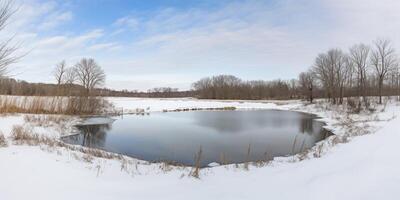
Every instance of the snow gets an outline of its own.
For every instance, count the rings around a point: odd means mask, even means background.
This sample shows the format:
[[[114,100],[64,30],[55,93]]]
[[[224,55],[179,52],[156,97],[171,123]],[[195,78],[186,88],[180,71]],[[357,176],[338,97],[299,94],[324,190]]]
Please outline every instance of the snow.
[[[128,98],[110,98],[117,106],[132,110],[138,109],[146,109],[150,112],[183,108],[204,108],[233,106],[239,109],[273,109],[294,110],[317,114],[336,135],[343,136],[358,127],[366,127],[360,131],[369,131],[374,133],[356,137],[350,137],[350,142],[334,145],[328,140],[320,143],[325,145],[323,156],[296,161],[295,157],[277,158],[266,166],[258,167],[250,165],[248,170],[233,165],[227,166],[217,166],[203,170],[199,179],[188,176],[190,168],[174,168],[162,170],[163,164],[147,164],[132,158],[126,167],[121,161],[97,158],[90,162],[80,160],[83,154],[62,148],[53,148],[42,146],[13,145],[9,139],[9,147],[0,148],[0,199],[158,199],[234,199],[347,199],[351,200],[358,199],[400,199],[400,193],[398,189],[400,183],[400,131],[400,118],[396,117],[400,110],[400,106],[395,102],[389,103],[383,112],[354,114],[348,115],[339,110],[344,109],[339,107],[329,110],[322,109],[323,104],[304,106],[298,101],[273,102],[269,101],[219,101],[184,99],[150,99]],[[0,123],[1,131],[8,137],[13,124],[27,125],[22,115],[2,116]],[[60,135],[50,126],[41,128],[44,135]],[[348,127],[342,123],[352,119],[357,126]],[[71,124],[75,120],[69,120],[65,124]]]
[[[112,124],[116,119],[111,118],[107,117],[90,117],[92,118],[87,118],[85,119],[81,122],[76,125],[90,125],[107,124]]]
[[[220,166],[220,164],[216,162],[212,162],[208,164],[209,167],[213,167]]]
[[[287,106],[295,106],[302,102],[296,100],[292,101],[269,101],[229,100],[201,100],[190,98],[163,98],[159,99],[141,98],[114,97],[109,97],[108,100],[112,102],[116,108],[122,108],[124,111],[124,113],[134,113],[139,111],[148,112],[154,112],[169,111],[178,109],[182,109],[201,108],[201,109],[214,108],[234,107],[239,110],[260,109],[287,109]],[[276,102],[277,103],[286,105],[286,106],[277,106]]]

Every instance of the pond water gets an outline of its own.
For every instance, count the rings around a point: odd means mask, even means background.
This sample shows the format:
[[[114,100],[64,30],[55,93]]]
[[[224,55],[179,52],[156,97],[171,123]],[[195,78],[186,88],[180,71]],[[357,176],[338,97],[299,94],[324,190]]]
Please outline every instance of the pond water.
[[[267,160],[277,156],[283,156],[295,154],[311,147],[317,142],[322,140],[332,134],[323,128],[323,123],[315,120],[316,116],[298,112],[273,110],[259,110],[255,111],[201,111],[154,113],[142,116],[138,115],[126,115],[111,124],[78,126],[81,134],[61,138],[63,141],[72,144],[76,144],[122,154],[148,161],[167,161],[187,165],[195,165],[195,156],[201,148],[201,166],[206,166],[210,163],[214,162],[226,164],[231,163],[239,163],[250,161]]]

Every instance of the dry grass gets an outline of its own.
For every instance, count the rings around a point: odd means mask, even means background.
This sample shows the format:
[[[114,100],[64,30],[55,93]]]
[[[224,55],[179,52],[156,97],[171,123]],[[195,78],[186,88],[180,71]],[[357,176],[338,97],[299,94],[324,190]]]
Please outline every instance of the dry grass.
[[[77,151],[94,157],[110,159],[116,159],[120,160],[123,159],[123,156],[117,154],[111,153],[101,150],[83,147],[70,145],[56,139],[34,133],[33,133],[32,129],[18,125],[14,125],[11,134],[12,139],[16,145],[20,145],[24,144],[31,145],[46,145],[50,147],[60,147],[68,149],[68,150]],[[90,158],[85,158],[86,160],[90,160]]]
[[[53,125],[54,124],[61,125],[65,124],[71,120],[71,118],[64,115],[24,115],[24,120],[26,123],[30,123],[36,126],[44,127],[48,127]]]
[[[26,143],[30,145],[32,145],[39,144],[40,140],[40,136],[37,134],[33,134],[31,129],[24,127],[20,125],[14,125],[11,132],[11,136],[12,140],[16,142],[16,144]]]
[[[227,165],[229,162],[227,158],[224,153],[221,153],[220,156],[220,164],[223,165]]]
[[[173,168],[174,170],[173,165],[171,165],[167,162],[162,162],[159,168],[164,172],[168,172],[173,170]]]
[[[112,104],[106,100],[102,98],[94,97],[47,97],[29,96],[25,97],[17,96],[0,96],[0,113],[21,113],[44,114],[56,114],[79,115],[88,115],[110,113],[112,114],[115,110]]]
[[[194,159],[195,161],[195,165],[190,173],[190,176],[197,178],[200,178],[201,161],[202,157],[202,148],[201,145],[197,154],[196,154]]]
[[[246,158],[246,162],[243,164],[243,168],[246,170],[249,170],[249,163],[251,162],[250,159],[251,148],[251,144],[249,144],[247,150]]]
[[[0,132],[0,147],[7,147],[8,146],[7,141],[2,132]]]

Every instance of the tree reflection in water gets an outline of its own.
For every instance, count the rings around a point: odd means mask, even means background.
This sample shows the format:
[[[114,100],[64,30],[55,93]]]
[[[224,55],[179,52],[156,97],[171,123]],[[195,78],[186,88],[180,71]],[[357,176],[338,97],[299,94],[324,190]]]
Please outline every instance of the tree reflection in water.
[[[101,148],[105,146],[105,144],[107,137],[107,131],[111,129],[111,124],[97,124],[95,125],[82,125],[76,126],[80,132],[81,133],[76,135],[63,138],[65,142],[83,146],[97,148]]]
[[[78,126],[80,134],[62,138],[67,143],[106,150],[111,152],[118,153],[149,161],[155,161],[164,160],[189,165],[194,165],[193,157],[199,150],[199,146],[202,146],[202,167],[212,162],[233,163],[245,162],[249,159],[253,161],[268,159],[279,156],[293,155],[312,147],[316,143],[332,134],[323,128],[324,123],[315,120],[316,116],[298,112],[274,110],[259,110],[257,111],[213,111],[154,113],[148,116],[127,115],[111,124]],[[251,154],[247,155],[249,144],[251,144]]]

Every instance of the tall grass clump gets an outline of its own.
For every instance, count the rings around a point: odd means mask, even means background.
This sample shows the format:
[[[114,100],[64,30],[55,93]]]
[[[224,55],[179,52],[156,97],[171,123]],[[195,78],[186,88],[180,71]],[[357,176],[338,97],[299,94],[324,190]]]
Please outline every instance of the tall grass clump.
[[[35,97],[31,96],[27,97],[15,96],[0,96],[0,113],[20,113],[43,114],[56,114],[79,115],[93,115],[113,113],[115,109],[111,103],[104,99],[100,97],[75,96],[67,97]]]
[[[24,127],[20,125],[14,125],[11,131],[11,136],[12,140],[16,142],[18,144],[26,143],[31,145],[35,145],[40,143],[40,138],[38,134],[33,134],[31,129]]]

